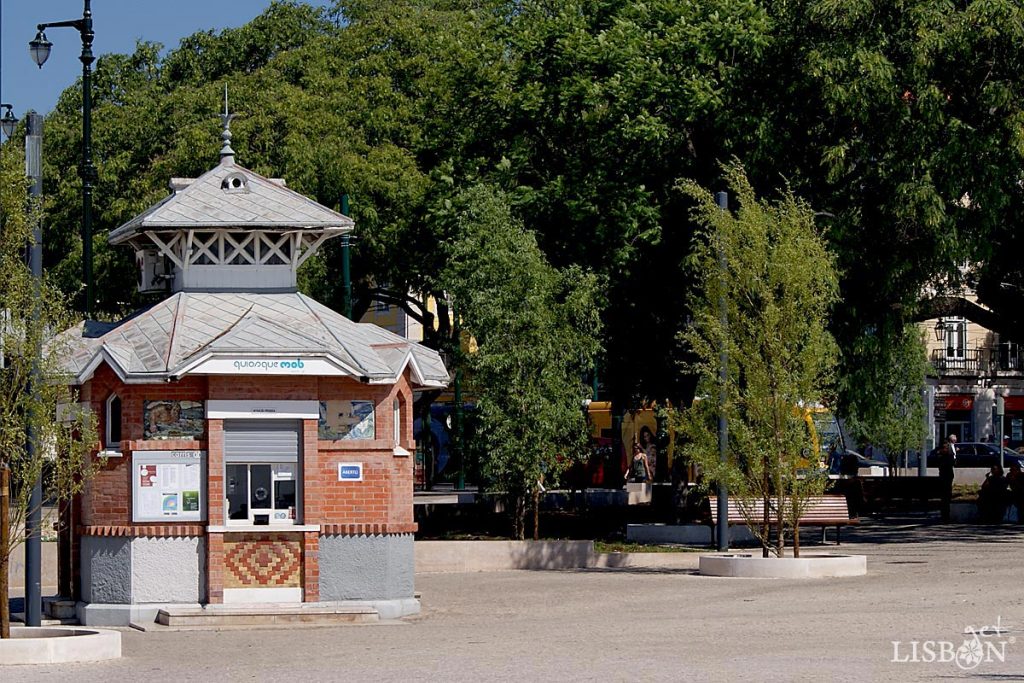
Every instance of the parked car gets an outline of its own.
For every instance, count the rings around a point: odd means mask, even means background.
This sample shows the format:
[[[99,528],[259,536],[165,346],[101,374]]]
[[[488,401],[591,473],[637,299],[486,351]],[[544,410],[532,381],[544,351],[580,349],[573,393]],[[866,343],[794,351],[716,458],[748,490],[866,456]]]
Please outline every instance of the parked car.
[[[993,443],[973,442],[965,442],[956,444],[955,468],[989,468],[1000,463],[999,445]],[[1013,463],[1024,464],[1024,457],[1009,448],[1002,448],[1003,456],[1003,465],[1006,469]],[[936,466],[938,461],[929,459],[929,466]]]

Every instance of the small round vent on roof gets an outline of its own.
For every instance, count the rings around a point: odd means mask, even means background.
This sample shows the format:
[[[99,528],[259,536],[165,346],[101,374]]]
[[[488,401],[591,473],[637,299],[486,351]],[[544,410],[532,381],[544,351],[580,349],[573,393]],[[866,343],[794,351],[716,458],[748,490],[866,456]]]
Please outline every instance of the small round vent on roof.
[[[244,174],[235,172],[223,178],[221,185],[222,189],[229,192],[242,192],[247,191],[247,179]]]

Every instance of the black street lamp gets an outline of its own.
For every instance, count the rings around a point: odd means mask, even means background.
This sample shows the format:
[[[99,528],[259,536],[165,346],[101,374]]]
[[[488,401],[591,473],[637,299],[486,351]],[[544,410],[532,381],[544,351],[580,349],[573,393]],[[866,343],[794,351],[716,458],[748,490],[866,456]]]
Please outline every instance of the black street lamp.
[[[67,27],[79,30],[82,42],[82,51],[80,57],[83,67],[83,126],[82,155],[79,171],[82,182],[82,220],[83,266],[85,293],[84,313],[87,320],[92,314],[94,299],[92,271],[92,195],[96,177],[96,170],[92,161],[91,138],[91,65],[94,60],[92,45],[94,37],[90,0],[84,0],[83,17],[79,19],[37,24],[37,37],[29,43],[30,56],[41,69],[49,56],[52,46],[45,34],[46,28]]]
[[[7,138],[12,137],[16,127],[18,120],[13,113],[13,106],[9,104],[0,104],[0,109],[5,109],[6,111],[2,118],[0,118],[0,129]]]

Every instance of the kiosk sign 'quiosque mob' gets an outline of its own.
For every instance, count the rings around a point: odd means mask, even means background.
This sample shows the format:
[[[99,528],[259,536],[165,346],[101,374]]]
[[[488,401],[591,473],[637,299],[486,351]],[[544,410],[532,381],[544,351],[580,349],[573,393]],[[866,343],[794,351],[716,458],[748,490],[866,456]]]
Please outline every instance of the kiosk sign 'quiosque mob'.
[[[233,361],[233,365],[236,370],[242,371],[246,370],[251,371],[259,371],[272,372],[276,370],[302,370],[305,366],[301,359],[297,358],[292,360],[249,359]]]

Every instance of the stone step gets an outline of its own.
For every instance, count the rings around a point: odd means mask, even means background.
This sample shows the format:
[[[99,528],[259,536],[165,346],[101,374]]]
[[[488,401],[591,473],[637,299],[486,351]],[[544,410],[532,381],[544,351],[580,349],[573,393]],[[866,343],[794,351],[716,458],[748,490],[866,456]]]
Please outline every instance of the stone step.
[[[329,606],[320,605],[239,604],[235,605],[212,605],[201,607],[169,607],[158,611],[157,623],[164,626],[184,627],[188,626],[214,628],[232,626],[255,626],[361,624],[379,622],[378,610],[366,607]]]
[[[80,624],[77,617],[58,618],[52,618],[48,616],[43,616],[40,621],[40,626],[71,626]],[[24,624],[26,620],[25,612],[11,612],[11,618],[12,622],[18,622]]]
[[[77,619],[76,608],[76,602],[72,600],[52,599],[44,599],[44,611],[49,618],[59,620]]]

